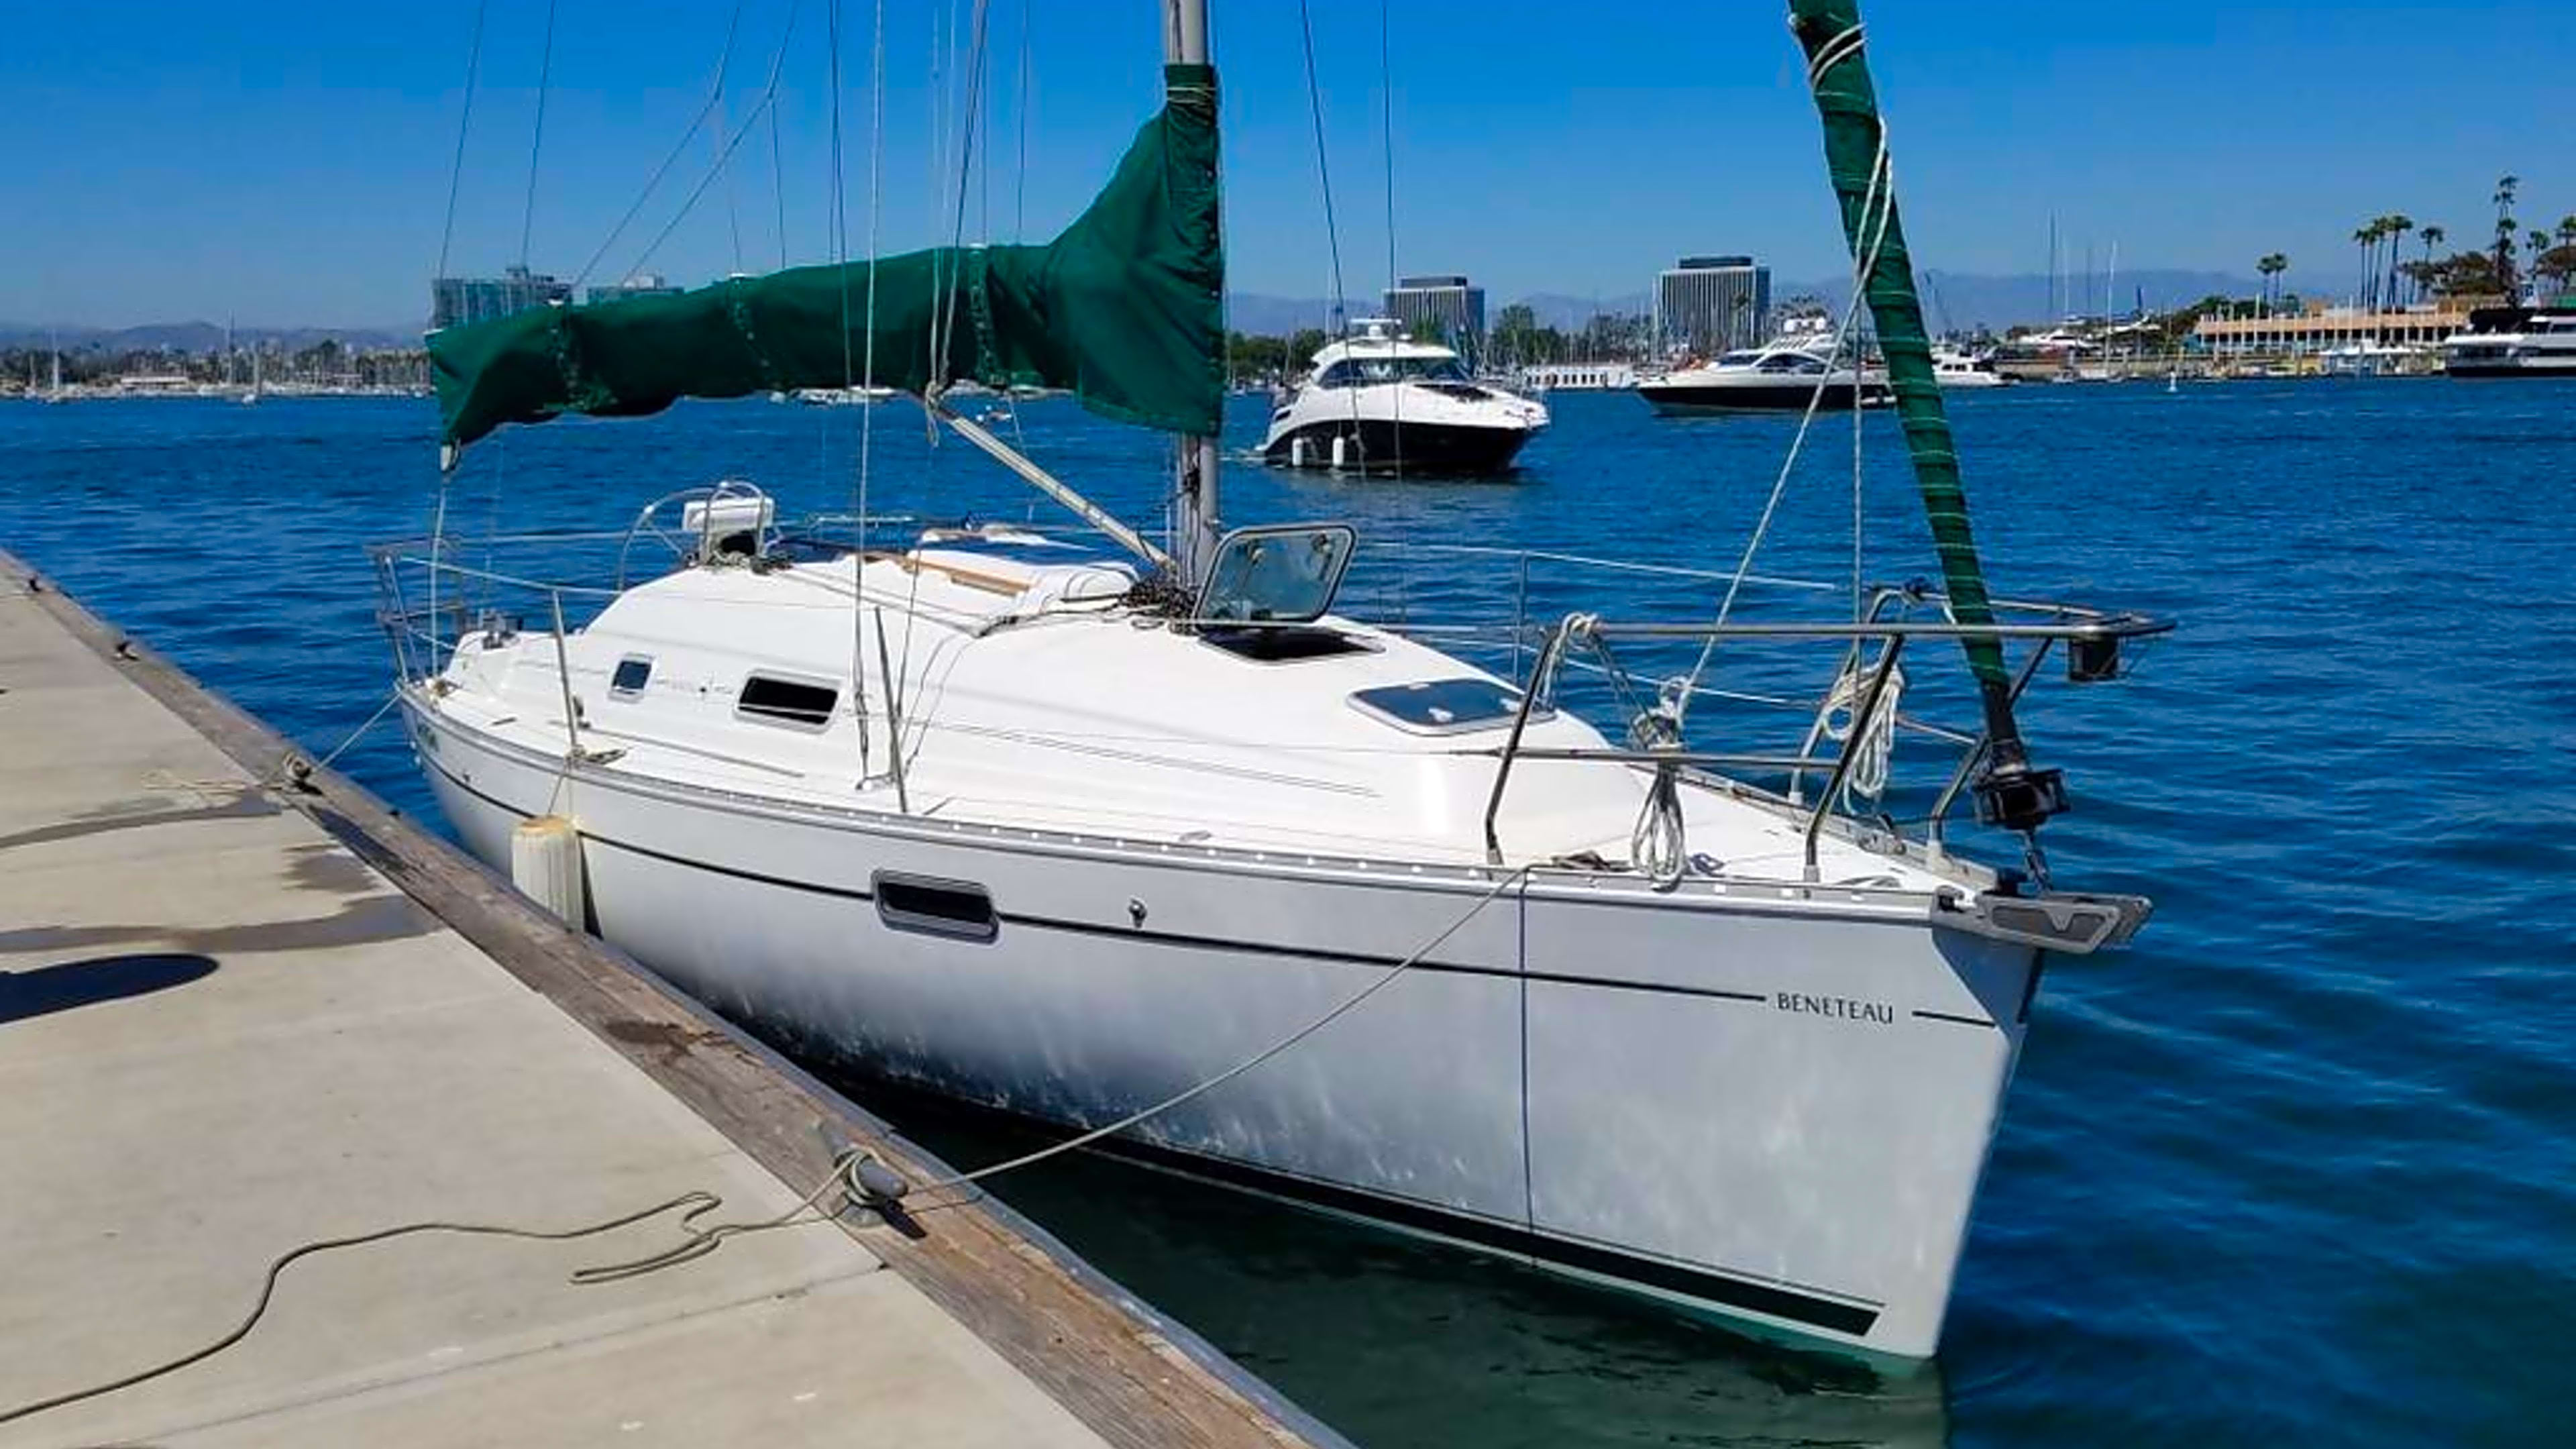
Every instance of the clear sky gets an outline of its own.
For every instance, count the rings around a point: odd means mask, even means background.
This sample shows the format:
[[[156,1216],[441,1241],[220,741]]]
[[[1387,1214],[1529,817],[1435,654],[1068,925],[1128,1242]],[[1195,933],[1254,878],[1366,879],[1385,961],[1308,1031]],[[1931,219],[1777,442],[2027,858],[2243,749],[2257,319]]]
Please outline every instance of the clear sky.
[[[2284,6],[2185,0],[1877,0],[1864,6],[1919,264],[1953,272],[2041,272],[2053,212],[2072,260],[2119,245],[2122,264],[2251,272],[2257,254],[2285,250],[2298,279],[2351,276],[2355,225],[2389,210],[2447,226],[2455,244],[2487,234],[2494,177],[2520,174],[2526,227],[2576,212],[2576,157],[2563,104],[2576,46],[2565,3]],[[0,169],[0,320],[111,325],[234,316],[246,324],[417,325],[441,242],[476,0],[385,3],[0,2],[0,108],[11,136]],[[1811,107],[1778,0],[1391,0],[1394,228],[1402,271],[1468,271],[1493,293],[1631,294],[1683,252],[1752,251],[1786,281],[1842,268]],[[531,220],[526,210],[545,0],[490,0],[451,249],[451,271],[488,272],[519,258],[567,277],[583,269],[707,100],[736,0],[560,0]],[[1148,0],[991,0],[990,96],[966,236],[1041,238],[1080,207],[1156,99],[1157,6]],[[763,117],[648,264],[682,282],[778,263],[800,261],[829,258],[832,0],[744,0],[721,109],[730,127],[752,113],[793,12],[779,83],[777,171]],[[1214,0],[1225,109],[1233,286],[1246,292],[1326,296],[1331,278],[1296,0]],[[1311,0],[1346,286],[1366,296],[1388,273],[1378,0]],[[888,0],[880,230],[888,251],[946,238],[934,202],[934,112],[960,71],[940,40],[972,0]],[[845,201],[854,254],[871,226],[871,0],[841,0]],[[716,144],[702,131],[592,277],[623,275],[711,168]]]

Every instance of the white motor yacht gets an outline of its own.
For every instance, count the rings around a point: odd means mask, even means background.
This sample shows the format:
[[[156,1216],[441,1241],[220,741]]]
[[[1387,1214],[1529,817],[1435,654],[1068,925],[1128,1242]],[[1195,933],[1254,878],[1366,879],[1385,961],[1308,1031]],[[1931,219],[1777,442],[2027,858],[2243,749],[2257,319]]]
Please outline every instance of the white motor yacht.
[[[2444,340],[2442,344],[2445,374],[2461,378],[2576,377],[2576,307],[2500,307],[2476,309],[2471,315],[2469,328]]]
[[[1933,362],[1935,381],[1945,389],[1980,389],[2009,386],[2013,380],[1997,371],[1991,358],[1951,348],[1935,350]]]
[[[1711,361],[1679,367],[1658,377],[1641,378],[1635,390],[1661,415],[1675,416],[1767,412],[1843,411],[1888,403],[1893,397],[1883,368],[1854,368],[1835,359],[1832,334],[1809,331],[1785,334],[1764,347],[1728,351]]]
[[[1470,476],[1506,471],[1526,444],[1549,424],[1547,408],[1534,400],[1471,378],[1454,349],[1405,336],[1390,319],[1361,319],[1356,335],[1328,344],[1315,354],[1308,379],[1285,392],[1275,405],[1262,448],[1267,462],[1297,467]]]

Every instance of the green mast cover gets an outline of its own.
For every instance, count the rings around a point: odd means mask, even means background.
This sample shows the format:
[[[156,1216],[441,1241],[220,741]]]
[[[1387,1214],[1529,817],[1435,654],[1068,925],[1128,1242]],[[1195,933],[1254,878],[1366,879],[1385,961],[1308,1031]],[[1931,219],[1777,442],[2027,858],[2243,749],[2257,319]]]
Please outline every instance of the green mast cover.
[[[1861,42],[1857,0],[1791,0],[1790,27],[1806,56],[1822,126],[1829,170],[1854,258],[1874,257],[1863,284],[1938,555],[1953,618],[1962,625],[1992,624],[1994,619],[1973,535],[1951,430],[1947,422],[1890,178],[1882,169],[1884,132]],[[1969,635],[1963,641],[1971,670],[1986,697],[1990,725],[1999,703],[2009,724],[2008,680],[2000,641],[1992,635]]]
[[[891,257],[730,279],[684,294],[542,308],[431,333],[428,343],[449,454],[511,422],[538,422],[567,413],[623,417],[657,412],[683,397],[719,398],[868,381],[920,395],[959,380],[1070,389],[1094,413],[1173,433],[1215,436],[1221,429],[1224,383],[1215,72],[1209,65],[1167,65],[1165,108],[1139,131],[1107,187],[1052,244],[935,248]],[[873,377],[862,377],[873,331]]]

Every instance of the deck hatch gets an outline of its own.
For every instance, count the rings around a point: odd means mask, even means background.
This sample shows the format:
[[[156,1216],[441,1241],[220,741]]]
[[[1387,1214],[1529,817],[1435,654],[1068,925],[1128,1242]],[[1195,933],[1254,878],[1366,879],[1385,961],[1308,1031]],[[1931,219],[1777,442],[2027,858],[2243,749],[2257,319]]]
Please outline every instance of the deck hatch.
[[[1520,710],[1521,693],[1498,681],[1471,676],[1374,687],[1353,692],[1348,700],[1362,712],[1408,732],[1437,735],[1468,732],[1507,725]],[[1543,706],[1532,710],[1532,719],[1550,718],[1554,711]]]
[[[988,943],[998,936],[998,922],[988,889],[971,882],[919,876],[880,870],[872,877],[872,889],[882,922],[894,929]]]
[[[629,700],[639,697],[648,683],[652,672],[652,661],[649,657],[629,655],[621,659],[613,671],[609,691],[611,698]]]
[[[819,729],[828,725],[837,702],[836,686],[760,673],[747,676],[738,695],[736,710],[739,715],[765,722]]]

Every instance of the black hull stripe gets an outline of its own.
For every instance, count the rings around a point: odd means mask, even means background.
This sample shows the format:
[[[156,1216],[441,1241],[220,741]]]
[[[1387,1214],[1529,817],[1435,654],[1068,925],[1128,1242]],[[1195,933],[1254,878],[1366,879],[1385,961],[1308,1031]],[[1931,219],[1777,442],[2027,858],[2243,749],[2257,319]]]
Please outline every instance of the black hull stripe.
[[[1801,1291],[1550,1235],[1510,1224],[1131,1139],[1106,1139],[1092,1146],[1102,1153],[1232,1187],[1441,1237],[1501,1253],[1857,1337],[1865,1336],[1880,1316],[1877,1308],[1820,1297]]]
[[[1983,1018],[1957,1015],[1922,1009],[1914,1009],[1911,1015],[1920,1019],[1940,1021],[1980,1028],[1991,1028],[1996,1023]]]
[[[1141,928],[997,911],[997,919],[1006,925],[1029,929],[1115,938],[1147,945],[1175,946],[1334,963],[1390,968],[1403,964],[1402,957],[1148,930]],[[1769,998],[1756,992],[1610,979],[1426,960],[1413,963],[1413,971],[1604,988],[1746,1003],[1762,1003]],[[826,885],[682,857],[586,831],[579,832],[583,841],[682,868],[794,891],[859,902],[874,901],[867,890]],[[441,764],[430,766],[461,791],[501,811],[525,820],[525,813],[459,779]]]

